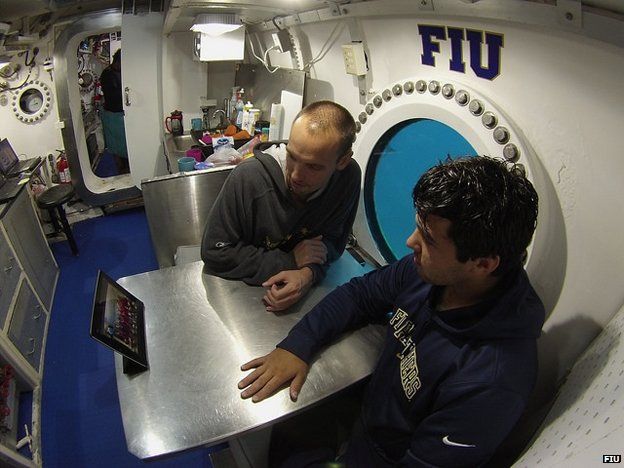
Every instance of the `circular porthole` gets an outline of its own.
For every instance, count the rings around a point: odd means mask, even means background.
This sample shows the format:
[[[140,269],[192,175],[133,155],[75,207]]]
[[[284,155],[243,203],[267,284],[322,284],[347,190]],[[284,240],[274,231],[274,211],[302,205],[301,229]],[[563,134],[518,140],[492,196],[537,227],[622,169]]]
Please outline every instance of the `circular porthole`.
[[[411,196],[414,185],[425,171],[447,157],[486,155],[505,159],[523,168],[532,181],[531,160],[535,155],[514,125],[497,106],[486,97],[462,83],[450,81],[441,86],[439,81],[420,79],[388,84],[387,89],[393,90],[399,83],[405,92],[395,95],[389,100],[378,99],[374,114],[368,114],[364,111],[371,102],[364,105],[359,116],[358,137],[353,147],[354,156],[365,174],[362,195],[362,206],[353,225],[353,232],[359,245],[380,263],[391,262],[409,252],[404,243],[415,227],[414,213]],[[407,93],[411,86],[405,87],[406,83],[414,83],[414,92]]]
[[[365,173],[365,188],[364,197],[366,213],[371,232],[385,260],[391,262],[409,253],[405,241],[415,228],[414,217],[409,215],[413,210],[411,194],[415,183],[423,173],[446,157],[475,156],[477,152],[462,135],[446,124],[430,119],[411,119],[400,123],[391,128],[381,137],[372,151]]]
[[[44,103],[44,97],[42,93],[39,89],[33,88],[29,88],[22,94],[20,98],[19,105],[20,109],[25,113],[30,115],[34,114],[41,109]]]
[[[44,83],[38,80],[31,81],[22,89],[13,94],[12,103],[12,110],[17,119],[25,123],[35,123],[42,119],[49,111],[51,107],[52,99],[50,88]]]

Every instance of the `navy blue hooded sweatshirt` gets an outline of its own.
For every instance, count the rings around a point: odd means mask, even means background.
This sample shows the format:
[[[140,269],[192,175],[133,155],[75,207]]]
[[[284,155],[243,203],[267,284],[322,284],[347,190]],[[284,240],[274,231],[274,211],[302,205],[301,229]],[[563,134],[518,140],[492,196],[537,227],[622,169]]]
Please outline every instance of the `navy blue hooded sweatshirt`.
[[[544,321],[544,308],[522,268],[503,278],[493,293],[476,306],[439,312],[435,311],[435,301],[440,289],[424,282],[418,274],[411,254],[391,265],[352,280],[331,293],[304,317],[278,346],[310,363],[316,353],[343,333],[370,323],[388,323],[383,350],[365,393],[360,421],[351,437],[346,457],[347,465],[357,467],[411,466],[420,467],[443,466],[479,466],[487,461],[515,424],[523,411],[536,380],[537,360],[536,342]]]

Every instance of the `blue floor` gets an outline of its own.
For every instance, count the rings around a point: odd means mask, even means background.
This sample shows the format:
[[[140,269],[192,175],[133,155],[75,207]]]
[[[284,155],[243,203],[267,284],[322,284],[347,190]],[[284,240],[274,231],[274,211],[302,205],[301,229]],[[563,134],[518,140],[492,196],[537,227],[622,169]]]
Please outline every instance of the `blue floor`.
[[[102,178],[107,177],[118,175],[118,171],[112,154],[106,148],[102,154],[97,166],[93,171],[95,175]]]
[[[78,257],[72,257],[66,240],[52,245],[52,249],[60,270],[47,338],[43,384],[41,428],[43,465],[47,467],[136,467],[140,466],[167,467],[211,467],[208,449],[198,449],[162,459],[144,462],[127,452],[116,386],[113,351],[93,340],[89,335],[92,300],[97,271],[101,269],[114,279],[156,269],[157,262],[154,254],[144,210],[136,209],[79,222],[72,226],[80,253]]]

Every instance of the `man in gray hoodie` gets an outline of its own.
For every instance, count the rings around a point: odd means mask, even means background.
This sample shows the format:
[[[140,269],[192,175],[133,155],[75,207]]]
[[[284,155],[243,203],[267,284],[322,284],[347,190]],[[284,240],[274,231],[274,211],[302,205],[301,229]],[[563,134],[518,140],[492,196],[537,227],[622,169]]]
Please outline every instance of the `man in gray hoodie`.
[[[235,168],[226,181],[209,215],[202,241],[201,254],[207,272],[227,279],[239,279],[251,285],[261,285],[268,289],[263,299],[268,311],[285,310],[303,297],[310,287],[324,277],[328,265],[342,254],[357,210],[361,181],[361,170],[352,157],[352,145],[355,135],[355,123],[349,112],[343,107],[331,101],[320,101],[308,105],[298,114],[293,123],[288,144],[279,146],[271,154],[259,152]]]

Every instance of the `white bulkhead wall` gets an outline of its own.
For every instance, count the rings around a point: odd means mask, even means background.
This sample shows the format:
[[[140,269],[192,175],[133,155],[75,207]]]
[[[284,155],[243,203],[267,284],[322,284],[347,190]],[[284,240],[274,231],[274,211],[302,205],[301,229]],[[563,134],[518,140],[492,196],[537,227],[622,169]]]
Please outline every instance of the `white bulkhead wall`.
[[[621,176],[624,172],[621,137],[624,126],[624,95],[621,91],[621,81],[624,74],[624,54],[621,48],[574,34],[496,22],[481,22],[411,17],[361,19],[361,28],[368,53],[372,89],[378,92],[409,79],[451,80],[464,83],[496,103],[523,133],[538,158],[538,169],[546,178],[540,206],[549,213],[548,219],[541,219],[537,241],[548,254],[542,258],[531,257],[528,269],[535,287],[550,313],[540,343],[542,374],[540,385],[547,394],[566,373],[577,357],[624,302],[624,290],[621,279],[624,268],[624,250],[621,246],[624,229],[624,209]],[[421,65],[422,42],[417,24],[432,24],[504,34],[500,75],[491,81],[477,77],[470,67],[468,44],[464,42],[463,51],[466,73],[449,71],[450,41],[441,41],[435,67]],[[306,100],[333,99],[344,105],[356,116],[361,112],[356,79],[344,72],[341,45],[350,42],[349,29],[345,25],[330,51],[310,69],[312,81],[306,91]],[[329,21],[296,27],[309,46],[309,58],[317,56],[338,22]],[[290,64],[289,55],[270,52],[272,65]]]
[[[51,56],[53,47],[52,43],[53,38],[51,33],[33,46],[39,47],[40,51],[35,60],[39,67],[34,67],[28,81],[39,81],[49,87],[52,96],[50,110],[38,122],[24,123],[16,118],[12,109],[13,92],[9,91],[2,93],[7,99],[7,105],[0,105],[0,137],[8,138],[13,148],[22,160],[36,156],[45,156],[50,153],[57,155],[56,149],[63,149],[63,144],[60,132],[57,128],[58,114],[58,107],[56,101],[55,85],[50,76],[43,68],[43,62],[47,56]],[[25,54],[13,61],[22,67],[17,75],[7,83],[12,87],[17,87],[25,81],[29,74],[29,68],[25,66]],[[28,58],[32,61],[32,51]]]

